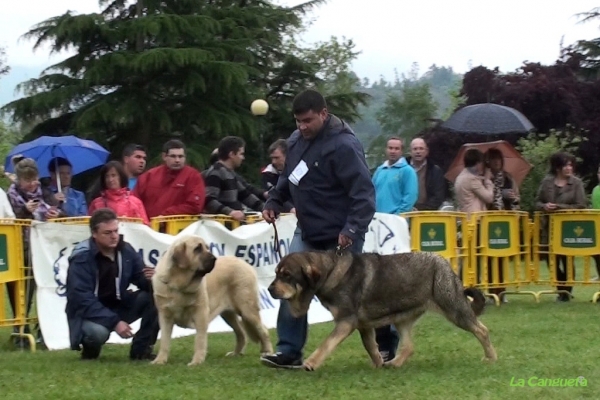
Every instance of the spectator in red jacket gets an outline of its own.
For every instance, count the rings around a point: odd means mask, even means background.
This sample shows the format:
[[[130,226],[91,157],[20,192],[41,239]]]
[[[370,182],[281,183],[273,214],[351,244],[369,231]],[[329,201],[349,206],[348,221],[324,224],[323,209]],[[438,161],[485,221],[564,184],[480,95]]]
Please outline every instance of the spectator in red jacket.
[[[133,195],[128,187],[129,179],[122,164],[117,161],[110,161],[100,169],[100,177],[101,195],[92,201],[88,209],[88,215],[92,215],[95,210],[102,208],[110,208],[116,213],[118,217],[139,218],[147,225],[151,225],[144,206],[140,199]]]
[[[185,164],[185,144],[179,140],[174,139],[167,142],[163,146],[162,156],[164,164],[149,170],[138,177],[138,181],[132,193],[141,200],[144,205],[149,218],[160,216],[179,215],[196,215],[202,212],[205,202],[205,186],[204,181],[199,171]]]

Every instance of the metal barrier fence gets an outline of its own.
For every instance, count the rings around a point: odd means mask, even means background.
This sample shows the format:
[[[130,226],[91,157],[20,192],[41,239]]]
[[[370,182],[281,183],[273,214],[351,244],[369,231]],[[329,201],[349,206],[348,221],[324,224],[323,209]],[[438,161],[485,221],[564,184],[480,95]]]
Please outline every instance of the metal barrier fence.
[[[592,259],[600,263],[600,247],[597,240],[600,235],[600,210],[565,210],[545,214],[536,212],[531,220],[526,212],[491,211],[471,214],[469,218],[465,212],[411,212],[402,214],[408,221],[411,232],[411,250],[436,252],[448,259],[455,273],[459,274],[465,287],[473,286],[482,290],[499,305],[501,294],[523,294],[532,295],[538,303],[542,294],[569,293],[568,287],[591,286],[596,288],[592,300],[595,304],[600,297],[600,280],[593,280],[591,271]],[[29,341],[31,350],[35,351],[35,339],[33,335],[25,332],[24,326],[38,322],[37,318],[27,316],[27,294],[33,283],[30,266],[25,265],[23,231],[31,225],[31,220],[2,219],[0,223],[0,327],[20,327],[12,336],[24,338]],[[245,221],[237,221],[226,215],[209,215],[156,217],[151,220],[151,228],[175,235],[198,220],[214,220],[230,229],[262,221],[261,214],[247,214]],[[56,223],[88,225],[90,217],[52,219]],[[531,291],[533,285],[553,286],[554,290]],[[14,313],[7,313],[7,297],[14,306]],[[142,223],[141,219],[119,218],[120,221]],[[15,288],[10,297],[6,294],[8,285]],[[544,260],[549,261],[545,272],[541,266]],[[600,266],[595,265],[600,276]],[[561,269],[558,262],[565,265]]]
[[[22,338],[28,341],[30,351],[36,352],[36,340],[34,336],[34,332],[28,331],[25,328],[37,323],[37,317],[30,317],[27,309],[33,306],[28,303],[34,299],[32,292],[35,288],[31,265],[26,265],[24,240],[25,230],[31,226],[31,220],[9,219],[0,219],[0,327],[17,327],[18,331],[11,333],[11,339]],[[90,216],[52,219],[53,222],[69,225],[88,225]],[[141,219],[120,217],[119,220],[125,222],[137,222],[142,223]],[[6,312],[9,308],[6,299],[10,305],[10,312]]]
[[[200,215],[176,215],[174,216],[167,216],[155,217],[150,219],[152,229],[158,232],[165,233],[172,235],[176,235],[188,226],[196,222],[200,219]]]
[[[250,213],[245,213],[245,220],[239,221],[229,216],[220,214],[179,215],[171,216],[164,216],[151,218],[151,227],[156,231],[173,235],[176,235],[190,225],[200,220],[211,220],[219,222],[227,228],[232,230],[244,225],[252,224],[263,220],[262,215],[259,213],[248,212]]]
[[[478,279],[475,286],[485,291],[499,306],[500,302],[499,294],[521,294],[532,295],[538,302],[538,292],[520,289],[536,281],[532,272],[531,253],[531,226],[528,213],[524,212],[489,211],[471,214],[470,224],[473,231],[469,248],[470,252],[470,269],[476,273]]]
[[[536,212],[531,220],[526,212],[508,211],[489,211],[471,214],[469,218],[462,212],[409,212],[400,215],[409,220],[412,251],[432,251],[440,254],[449,260],[454,271],[460,276],[465,286],[473,286],[482,290],[499,305],[500,295],[519,294],[532,295],[537,303],[543,294],[570,293],[568,287],[587,286],[597,287],[591,301],[596,303],[600,297],[600,280],[592,279],[592,261],[596,262],[596,269],[600,278],[600,247],[598,243],[600,232],[600,210],[563,210],[549,213]],[[533,291],[531,286],[551,286],[555,289]],[[549,265],[544,270],[543,264]]]
[[[555,290],[540,291],[540,294],[548,294],[563,293],[571,297],[569,288],[576,286],[594,286],[598,287],[592,298],[594,304],[599,299],[600,293],[599,281],[591,279],[591,269],[592,261],[596,262],[596,268],[600,276],[600,266],[598,266],[600,250],[598,239],[600,235],[600,210],[562,210],[547,214],[537,213],[534,217],[534,224],[538,229],[534,232],[538,235],[534,249],[538,254],[534,258],[538,260],[545,259],[548,265],[548,278],[542,278],[538,275],[537,282],[555,286]],[[582,260],[581,267],[577,268],[576,259]],[[538,274],[542,271],[538,267]]]
[[[56,223],[60,223],[68,225],[89,225],[90,216],[83,216],[79,217],[72,217],[56,218],[51,220],[51,222]],[[143,223],[142,219],[138,218],[118,217],[118,221],[124,222]]]
[[[24,245],[23,241],[24,230],[31,225],[31,220],[7,219],[0,219],[0,327],[18,327],[17,331],[11,334],[11,339],[20,338],[28,340],[30,349],[33,353],[36,349],[35,337],[30,333],[25,331],[26,326],[37,323],[37,318],[28,316],[28,309],[29,291],[33,290],[33,275],[30,270],[31,266],[25,263]],[[9,302],[11,311],[7,312],[7,298]]]
[[[465,286],[471,286],[475,285],[474,274],[467,267],[469,263],[468,239],[470,235],[466,214],[458,212],[446,212],[431,211],[427,212],[413,212],[403,213],[401,216],[407,219],[410,229],[411,251],[416,252],[435,252],[446,258],[452,266],[453,271],[461,277]]]

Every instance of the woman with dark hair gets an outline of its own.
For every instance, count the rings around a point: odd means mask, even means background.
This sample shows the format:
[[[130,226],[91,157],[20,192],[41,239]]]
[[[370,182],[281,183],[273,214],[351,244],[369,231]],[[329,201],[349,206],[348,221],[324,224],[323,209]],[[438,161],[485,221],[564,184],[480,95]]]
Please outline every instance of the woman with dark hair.
[[[588,206],[583,183],[579,178],[573,175],[575,159],[572,155],[562,152],[557,152],[550,157],[550,169],[549,173],[542,181],[538,190],[536,201],[536,210],[541,211],[550,212],[563,209],[584,209]],[[567,280],[567,267],[566,256],[556,255],[556,281],[563,282]],[[541,221],[540,244],[542,248],[548,249],[549,233],[549,221],[548,216],[542,216]],[[558,297],[558,301],[566,302],[570,300],[570,295],[562,292]],[[558,285],[556,290],[565,290],[571,293],[573,287]],[[549,261],[548,255],[544,258]]]
[[[105,208],[111,208],[119,217],[140,218],[147,225],[151,225],[144,207],[140,199],[133,195],[128,187],[129,180],[121,163],[117,161],[110,161],[103,166],[100,171],[100,179],[101,195],[93,200],[88,209],[88,214],[91,216],[96,209]]]
[[[493,202],[488,204],[488,210],[519,210],[519,205],[520,199],[518,186],[510,174],[504,170],[504,157],[501,151],[496,148],[490,148],[485,154],[485,160],[487,168],[486,174],[493,185]],[[508,301],[502,293],[506,290],[505,286],[499,286],[488,289],[489,293],[498,295],[503,303]],[[504,277],[503,270],[504,266],[503,259],[498,259],[498,284],[502,285],[504,282]],[[488,258],[488,283],[493,284],[493,262],[492,258]]]
[[[518,186],[510,174],[504,170],[504,158],[502,152],[495,148],[490,148],[485,154],[486,162],[488,169],[489,178],[492,182],[494,186],[494,199],[492,203],[488,205],[488,209],[493,210],[518,210],[520,198]]]

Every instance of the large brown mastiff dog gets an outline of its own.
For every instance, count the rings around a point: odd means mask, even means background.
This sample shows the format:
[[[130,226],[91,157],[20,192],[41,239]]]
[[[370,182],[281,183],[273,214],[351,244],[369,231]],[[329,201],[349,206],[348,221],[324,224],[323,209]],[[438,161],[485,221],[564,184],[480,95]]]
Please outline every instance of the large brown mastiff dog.
[[[174,324],[186,328],[196,328],[196,333],[193,358],[188,366],[200,364],[205,360],[207,349],[207,331],[210,322],[219,315],[232,327],[236,338],[236,348],[229,355],[243,354],[246,343],[246,334],[254,341],[260,343],[262,354],[273,352],[268,331],[261,321],[259,305],[258,281],[256,271],[251,265],[236,257],[226,256],[216,258],[207,247],[205,242],[198,236],[188,235],[176,239],[158,262],[152,281],[155,303],[158,311],[161,334],[159,353],[152,364],[165,364],[168,359],[172,331]]]
[[[411,334],[414,323],[428,310],[438,311],[457,326],[474,334],[483,346],[486,360],[495,361],[497,356],[489,338],[488,330],[476,317],[483,312],[486,297],[476,288],[465,289],[447,261],[435,253],[407,253],[391,255],[380,255],[372,253],[355,255],[349,252],[339,255],[330,251],[292,253],[283,258],[276,268],[276,277],[268,289],[274,299],[288,299],[292,314],[296,317],[307,313],[311,300],[315,295],[332,314],[335,324],[334,330],[316,350],[304,362],[304,369],[316,370],[339,344],[355,330],[359,330],[363,344],[375,366],[401,366],[413,353]],[[375,341],[375,328],[393,323],[401,336],[402,344],[397,356],[384,364]],[[474,298],[471,303],[467,296]]]

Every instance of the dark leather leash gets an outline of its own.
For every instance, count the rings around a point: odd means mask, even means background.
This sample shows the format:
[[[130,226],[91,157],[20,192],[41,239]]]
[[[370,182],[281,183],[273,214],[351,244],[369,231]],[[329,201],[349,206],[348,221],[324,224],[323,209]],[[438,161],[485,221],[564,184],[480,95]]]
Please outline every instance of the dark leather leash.
[[[284,257],[283,256],[281,252],[281,248],[279,239],[278,232],[275,221],[273,222],[274,234],[274,247],[275,251],[279,254],[280,258],[280,259]]]
[[[274,247],[275,251],[279,254],[280,258],[284,258],[281,252],[281,248],[279,240],[278,232],[275,221],[274,223],[273,221],[274,237]],[[345,250],[353,244],[349,242],[349,244],[343,247],[342,246],[338,244],[335,250],[337,256],[342,256],[344,251]]]

